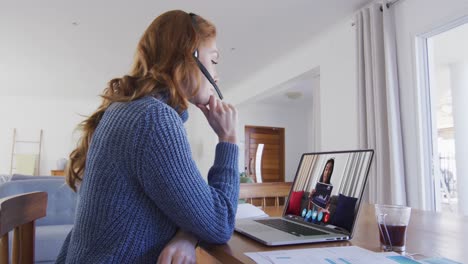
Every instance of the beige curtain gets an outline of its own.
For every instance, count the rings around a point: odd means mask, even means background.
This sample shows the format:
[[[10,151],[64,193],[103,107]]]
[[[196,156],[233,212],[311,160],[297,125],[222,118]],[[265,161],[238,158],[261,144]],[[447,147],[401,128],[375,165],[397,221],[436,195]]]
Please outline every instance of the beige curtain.
[[[402,204],[407,205],[406,178],[404,164],[404,154],[402,140],[402,128],[399,95],[399,88],[397,72],[396,45],[394,23],[392,9],[387,8],[382,2],[372,4],[358,12],[355,19],[357,30],[357,62],[358,97],[359,141],[360,147],[375,149],[375,157],[369,177],[368,192],[368,198],[370,203]]]

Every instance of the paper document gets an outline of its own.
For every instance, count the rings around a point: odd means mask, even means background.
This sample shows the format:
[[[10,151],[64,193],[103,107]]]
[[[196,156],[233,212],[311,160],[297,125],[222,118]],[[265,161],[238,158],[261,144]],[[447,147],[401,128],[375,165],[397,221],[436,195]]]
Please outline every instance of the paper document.
[[[417,254],[405,253],[409,255],[405,256],[401,255],[394,252],[379,252],[375,254],[378,254],[384,256],[387,258],[392,260],[397,263],[402,264],[461,264],[463,263],[459,262],[442,257],[429,257],[425,255],[421,254]]]
[[[377,263],[382,264],[394,264],[401,263],[388,258],[387,256],[376,253],[356,246],[348,246],[344,247],[330,247],[306,249],[269,251],[265,252],[258,252],[244,253],[257,263],[262,264],[306,264],[310,263],[323,264],[373,264]]]
[[[254,218],[268,217],[268,216],[264,211],[257,207],[251,204],[247,203],[243,204],[238,204],[237,211],[235,219]]]
[[[417,260],[421,263],[426,264],[463,264],[460,262],[455,261],[445,258],[441,257],[437,257],[435,258],[430,258],[419,260]]]

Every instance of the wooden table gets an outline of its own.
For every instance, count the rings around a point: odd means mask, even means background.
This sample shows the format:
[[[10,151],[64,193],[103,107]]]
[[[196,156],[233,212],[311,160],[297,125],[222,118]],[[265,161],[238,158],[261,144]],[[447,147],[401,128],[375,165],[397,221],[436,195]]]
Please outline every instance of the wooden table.
[[[468,245],[463,242],[465,238],[468,238],[468,217],[463,217],[451,214],[442,214],[412,209],[410,223],[408,228],[406,248],[408,254],[416,253],[428,256],[441,256],[464,263],[468,258]],[[374,205],[364,204],[359,215],[354,237],[351,241],[339,242],[331,242],[312,244],[272,247],[265,246],[255,241],[236,232],[227,244],[223,245],[201,245],[205,251],[222,263],[255,263],[243,253],[247,252],[293,249],[356,245],[376,252],[380,251],[380,244],[378,236],[379,232],[374,214]],[[272,216],[277,216],[282,214],[282,207],[266,207],[265,212]]]

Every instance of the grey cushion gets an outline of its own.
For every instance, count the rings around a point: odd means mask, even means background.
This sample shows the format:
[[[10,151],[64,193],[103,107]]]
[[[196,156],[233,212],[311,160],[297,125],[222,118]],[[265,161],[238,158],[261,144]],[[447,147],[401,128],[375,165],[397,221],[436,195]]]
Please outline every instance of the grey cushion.
[[[45,261],[54,261],[57,257],[65,239],[70,231],[74,225],[50,225],[48,226],[38,226],[36,229],[36,241],[35,248],[36,246],[35,260],[36,262]]]
[[[37,191],[44,191],[48,193],[47,216],[35,222],[37,226],[48,225],[52,225],[73,224],[75,216],[76,204],[76,195],[65,183],[64,179],[53,179],[49,180],[28,180],[10,181],[0,186],[0,198],[13,195]]]

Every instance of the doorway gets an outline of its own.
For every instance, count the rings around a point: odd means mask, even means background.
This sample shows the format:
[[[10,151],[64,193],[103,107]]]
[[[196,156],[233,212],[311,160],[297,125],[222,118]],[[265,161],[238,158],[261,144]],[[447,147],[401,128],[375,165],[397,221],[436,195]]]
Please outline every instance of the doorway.
[[[468,95],[468,52],[466,48],[468,44],[468,19],[462,19],[445,26],[427,35],[422,38],[423,63],[421,64],[425,87],[423,100],[428,111],[425,117],[427,139],[425,141],[430,152],[431,169],[432,189],[434,206],[437,211],[468,214],[468,196],[462,191],[468,189],[468,165],[467,167],[468,154],[465,149],[468,145],[468,122],[466,118]]]
[[[256,182],[285,182],[285,129],[277,127],[245,126],[245,155],[244,164],[247,174]]]

